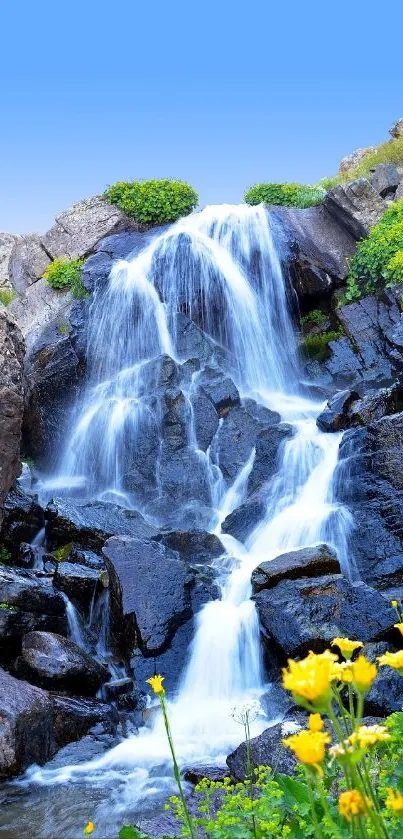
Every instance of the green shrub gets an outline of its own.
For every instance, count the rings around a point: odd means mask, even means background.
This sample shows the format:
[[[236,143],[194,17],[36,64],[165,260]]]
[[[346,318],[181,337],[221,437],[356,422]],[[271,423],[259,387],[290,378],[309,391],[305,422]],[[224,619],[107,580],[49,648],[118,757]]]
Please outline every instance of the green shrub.
[[[351,181],[359,177],[370,177],[372,169],[377,165],[383,163],[388,163],[403,164],[403,136],[395,139],[392,139],[377,146],[373,152],[368,153],[354,169],[338,174],[337,179],[338,183],[343,183]]]
[[[403,256],[398,254],[403,253],[403,199],[391,204],[378,223],[370,231],[369,236],[358,244],[357,249],[350,261],[350,268],[347,280],[347,292],[342,302],[350,302],[361,297],[363,293],[374,293],[382,291],[386,286],[390,286],[403,281]]]
[[[316,205],[322,202],[325,194],[325,189],[321,186],[310,186],[291,183],[262,183],[251,187],[246,193],[244,197],[245,202],[251,205],[256,205],[262,203],[270,205],[279,205],[291,207],[305,208]]]
[[[301,350],[304,356],[320,361],[324,361],[330,357],[330,353],[329,342],[336,340],[343,334],[342,330],[336,331],[330,331],[332,330],[315,335],[308,336],[301,345]]]
[[[69,333],[69,325],[67,322],[63,322],[58,326],[57,330],[59,334],[63,336],[67,336]]]
[[[7,307],[12,300],[16,298],[16,293],[11,289],[1,289],[0,292],[0,302],[3,306]]]
[[[6,565],[11,563],[12,556],[9,550],[3,546],[0,546],[0,564],[2,565]]]
[[[138,223],[146,225],[151,225],[174,222],[181,217],[190,214],[198,204],[198,195],[192,187],[184,182],[168,179],[155,180],[128,182],[118,182],[106,190],[105,197],[110,203],[115,204]]]
[[[321,311],[317,309],[311,311],[305,315],[301,317],[300,321],[302,326],[309,326],[320,325],[326,321],[326,315]]]
[[[61,562],[66,561],[70,553],[72,545],[71,543],[67,543],[52,552],[56,562]]]
[[[82,283],[81,276],[81,269],[84,263],[84,259],[77,259],[73,260],[66,258],[56,259],[48,265],[43,275],[44,279],[46,279],[49,285],[56,289],[70,288],[73,298],[82,298],[86,297],[88,293]]]

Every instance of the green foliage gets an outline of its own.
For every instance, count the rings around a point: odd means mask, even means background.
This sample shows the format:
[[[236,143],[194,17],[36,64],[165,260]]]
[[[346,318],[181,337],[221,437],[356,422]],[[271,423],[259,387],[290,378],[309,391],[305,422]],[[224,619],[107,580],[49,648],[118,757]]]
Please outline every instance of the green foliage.
[[[309,311],[305,316],[303,316],[300,320],[302,326],[310,326],[319,325],[323,324],[326,320],[326,315],[321,311],[317,309]]]
[[[66,561],[70,553],[72,545],[70,542],[64,545],[53,551],[53,556],[57,562],[61,562]]]
[[[16,609],[17,608],[5,602],[0,602],[0,609],[4,611],[15,611]]]
[[[69,325],[67,322],[63,322],[58,326],[57,330],[59,334],[63,336],[67,336],[69,333]]]
[[[144,834],[143,832],[132,826],[126,824],[120,831],[118,835],[118,839],[153,839],[148,834]],[[175,839],[175,837],[162,836],[161,839]],[[176,838],[179,839],[179,837]]]
[[[320,180],[318,186],[323,188],[325,191],[329,191],[331,189],[339,183],[339,177],[337,174],[336,176],[330,177],[325,177]]]
[[[115,204],[138,223],[146,225],[153,225],[165,223],[171,223],[193,211],[198,204],[198,194],[190,185],[183,182],[169,179],[127,182],[118,182],[106,190],[105,197],[110,203]]]
[[[12,559],[12,556],[9,550],[3,546],[0,546],[0,564],[5,565],[10,564]]]
[[[3,306],[7,307],[12,300],[16,298],[16,293],[11,289],[0,289],[0,302]]]
[[[81,259],[72,260],[65,258],[56,259],[48,265],[43,275],[49,285],[56,289],[70,288],[73,298],[77,299],[86,297],[88,293],[82,283],[81,276],[81,269],[85,261]]]
[[[324,361],[330,357],[330,353],[329,342],[336,340],[343,334],[342,330],[336,331],[331,330],[318,334],[308,336],[301,345],[301,350],[304,356],[320,361]]]
[[[376,165],[383,163],[394,163],[399,165],[403,164],[403,137],[392,139],[377,146],[375,150],[364,157],[354,169],[341,173],[337,177],[337,183],[343,183],[348,182],[360,177],[370,177],[371,171]]]
[[[403,281],[403,200],[392,203],[378,223],[371,229],[367,238],[359,242],[357,249],[350,261],[350,269],[347,281],[347,292],[342,302],[349,302],[360,298],[363,293],[379,293],[386,287]]]
[[[292,183],[261,183],[250,188],[246,193],[244,197],[245,202],[251,205],[256,205],[262,203],[270,205],[279,205],[293,207],[304,208],[317,205],[321,203],[325,195],[325,189],[321,186],[311,186]]]

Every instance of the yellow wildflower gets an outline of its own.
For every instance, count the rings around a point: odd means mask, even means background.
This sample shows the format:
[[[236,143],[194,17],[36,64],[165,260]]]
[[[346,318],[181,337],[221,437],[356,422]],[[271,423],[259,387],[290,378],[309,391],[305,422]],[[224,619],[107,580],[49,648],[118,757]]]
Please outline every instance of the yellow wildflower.
[[[153,690],[156,695],[164,695],[165,693],[164,686],[163,688],[162,683],[165,677],[160,675],[156,675],[146,680],[147,683],[151,686]]]
[[[351,683],[353,679],[353,675],[350,662],[333,662],[331,669],[331,677],[332,681],[340,681],[344,683]]]
[[[321,732],[324,726],[324,721],[319,713],[309,714],[309,730],[312,732]]]
[[[283,687],[292,692],[297,703],[304,705],[308,702],[319,708],[325,708],[329,702],[330,692],[330,678],[331,664],[338,658],[328,651],[317,656],[312,651],[301,661],[288,660],[288,669],[283,669]]]
[[[320,764],[323,760],[325,756],[325,745],[331,741],[330,735],[319,731],[308,731],[304,730],[281,741],[282,743],[293,751],[299,761],[302,763],[313,766],[320,774],[323,774]]]
[[[352,789],[342,793],[339,798],[339,812],[350,823],[353,817],[366,813],[371,805],[369,800],[366,796],[365,799],[358,790]]]
[[[347,638],[336,637],[331,643],[331,646],[337,646],[342,654],[347,660],[351,659],[353,653],[358,649],[363,647],[363,643],[359,641],[353,641]]]
[[[403,816],[403,796],[401,792],[397,790],[391,788],[387,788],[388,796],[385,802],[386,807],[393,810],[398,814]]]
[[[396,609],[398,608],[398,601],[396,600],[392,600],[391,602],[391,606]]]
[[[91,821],[89,821],[84,829],[84,835],[89,835],[93,833],[95,828],[95,826],[93,822]]]
[[[365,749],[379,742],[382,742],[390,739],[390,735],[385,726],[381,725],[370,725],[372,726],[362,725],[354,732],[348,738],[350,742],[354,745],[358,743],[361,749]]]
[[[357,693],[364,694],[370,689],[376,677],[377,673],[376,665],[372,663],[364,656],[360,655],[351,665],[353,676],[353,683]]]
[[[385,666],[387,665],[399,671],[403,676],[403,650],[394,653],[387,651],[381,656],[378,659],[380,666]]]
[[[398,629],[403,636],[403,623],[397,623],[393,626]]]

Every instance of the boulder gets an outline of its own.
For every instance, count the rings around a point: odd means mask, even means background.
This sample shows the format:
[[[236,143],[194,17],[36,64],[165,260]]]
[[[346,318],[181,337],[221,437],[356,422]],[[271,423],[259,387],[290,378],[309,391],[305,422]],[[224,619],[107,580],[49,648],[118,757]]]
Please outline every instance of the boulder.
[[[219,418],[225,416],[231,408],[240,404],[240,398],[238,390],[230,377],[217,368],[206,366],[198,377],[198,387],[201,388],[207,397],[212,403]]]
[[[372,169],[370,181],[375,190],[384,198],[395,193],[400,182],[400,176],[396,164],[392,163],[387,163],[385,164],[379,164]]]
[[[246,400],[243,405],[231,409],[224,419],[215,437],[214,446],[220,468],[226,481],[232,483],[248,460],[259,434],[278,424],[280,417],[276,412],[263,409],[264,413],[260,413],[255,410],[255,403],[251,400]],[[273,453],[274,457],[275,441],[279,442],[279,435],[276,428],[273,433]],[[273,467],[273,457],[270,462]]]
[[[85,548],[95,551],[100,550],[108,538],[113,535],[122,535],[148,539],[154,537],[158,532],[152,525],[148,524],[138,511],[126,510],[116,505],[101,501],[80,503],[69,499],[55,498],[51,504],[45,509],[48,519],[47,534],[49,545],[52,549],[62,545],[74,542]]]
[[[71,563],[77,563],[99,572],[105,570],[105,562],[103,558],[91,550],[86,550],[77,545],[73,544],[70,552],[68,556],[68,561]]]
[[[282,739],[292,731],[297,731],[301,728],[306,727],[306,716],[303,711],[298,711],[291,718],[287,718],[288,728],[285,722],[276,724],[267,729],[261,734],[251,739],[250,743],[252,763],[254,767],[262,766],[270,766],[274,771],[286,774],[293,774],[296,764],[296,759],[290,749],[283,746]],[[236,781],[243,781],[246,777],[247,755],[247,747],[246,742],[242,742],[226,759],[231,777]]]
[[[1,728],[0,751],[0,780],[6,779],[22,772],[34,763],[43,764],[52,757],[56,750],[52,716],[52,704],[47,692],[15,678],[0,668],[0,722]]]
[[[16,324],[6,311],[0,307],[0,528],[2,520],[2,512],[4,500],[20,471],[20,451],[23,408],[23,374],[24,344],[21,334]]]
[[[363,148],[359,148],[342,158],[339,169],[341,173],[345,173],[350,171],[356,168],[364,159],[367,156],[375,150],[374,146]]]
[[[6,498],[4,504],[4,515],[2,533],[2,540],[8,549],[12,551],[14,558],[17,556],[19,549],[21,543],[32,543],[35,537],[38,533],[45,525],[45,521],[43,509],[38,503],[36,495],[30,492],[26,492],[16,484]]]
[[[254,493],[263,487],[278,471],[280,455],[281,450],[286,440],[291,438],[294,432],[293,427],[285,423],[267,428],[259,433],[256,438],[255,445],[255,456],[252,469],[248,481],[248,494]]]
[[[43,630],[67,635],[67,622],[64,598],[54,590],[47,578],[37,577],[34,572],[11,568],[3,566],[0,570],[0,653],[2,660],[8,662],[14,655],[18,654],[23,636],[33,630]]]
[[[203,531],[171,531],[171,532],[159,534],[157,538],[168,548],[177,552],[182,559],[192,566],[203,565],[210,565],[214,560],[223,555],[224,549],[220,540],[215,534]]]
[[[18,236],[5,232],[0,232],[0,289],[11,289],[10,267],[9,266],[11,254],[15,245],[19,238]]]
[[[21,655],[17,658],[14,667],[15,674],[41,687],[53,690],[60,690],[87,696],[94,695],[109,677],[108,669],[98,662],[74,643],[57,634],[49,632],[33,631],[26,634],[23,639]]]
[[[384,717],[395,712],[402,710],[403,704],[403,680],[399,673],[386,665],[378,668],[378,673],[372,686],[365,699],[365,708],[368,713]],[[381,642],[374,644],[366,644],[361,652],[371,661],[378,664],[377,658],[387,651],[395,652],[397,649],[390,644],[385,642]]]
[[[70,697],[51,693],[50,697],[52,705],[54,733],[58,749],[66,744],[84,737],[93,727],[102,724],[103,731],[115,736],[119,722],[119,713],[113,705],[95,699]],[[84,753],[83,758],[89,760],[89,755]],[[76,761],[68,761],[69,764]]]
[[[380,640],[393,631],[394,613],[389,603],[375,590],[364,584],[351,585],[342,575],[328,575],[313,579],[285,579],[269,590],[262,590],[254,597],[264,635],[270,645],[273,639],[286,655],[293,657],[303,655],[310,650],[319,652],[326,648],[332,639],[337,636],[357,638],[365,642]]]
[[[317,424],[320,429],[327,432],[331,432],[343,430],[350,425],[350,420],[348,414],[350,406],[358,397],[358,392],[347,390],[336,393],[328,402],[325,408],[317,418]]]
[[[387,204],[368,180],[362,177],[344,185],[337,185],[328,192],[324,200],[324,207],[340,226],[356,240],[367,236],[371,227],[377,223],[387,208]]]
[[[393,124],[389,130],[390,135],[391,134],[392,138],[397,139],[403,136],[403,118],[400,118]]]
[[[252,572],[252,587],[255,594],[264,589],[271,589],[284,579],[297,579],[309,577],[317,577],[329,574],[338,574],[340,570],[339,560],[334,550],[324,543],[316,546],[304,548],[283,554],[270,561],[263,562]]]
[[[102,572],[77,563],[66,562],[62,561],[57,563],[57,567],[54,577],[54,586],[65,593],[72,602],[85,612],[89,609],[90,605],[94,598],[97,587],[102,588]]]
[[[98,195],[75,204],[67,210],[56,216],[56,224],[42,237],[41,242],[47,253],[54,259],[62,257],[75,258],[82,257],[90,253],[98,242],[105,237],[124,229],[137,226],[116,206],[109,204],[103,197]]]
[[[403,411],[403,385],[399,382],[397,382],[389,388],[384,388],[366,393],[362,398],[354,401],[349,408],[348,413],[351,426],[366,426],[388,415]]]
[[[225,518],[221,528],[222,532],[230,535],[242,542],[246,542],[248,538],[262,520],[267,510],[268,503],[264,493],[260,492],[253,495],[243,504],[238,507]]]
[[[41,278],[45,270],[50,263],[51,259],[42,244],[38,234],[29,234],[18,238],[12,251],[9,262],[9,268],[11,283],[15,291],[19,294],[24,294],[27,288]]]
[[[27,288],[24,295],[16,297],[8,306],[8,312],[14,317],[23,335],[28,353],[32,349],[42,330],[53,320],[63,323],[68,321],[72,298],[70,290],[66,289],[53,289],[44,279],[39,279]]]

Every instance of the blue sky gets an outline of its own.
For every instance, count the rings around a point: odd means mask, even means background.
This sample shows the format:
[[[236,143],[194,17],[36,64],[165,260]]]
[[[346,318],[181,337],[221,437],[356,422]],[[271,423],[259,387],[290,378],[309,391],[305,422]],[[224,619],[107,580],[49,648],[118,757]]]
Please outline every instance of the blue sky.
[[[15,1],[1,11],[0,182],[0,230],[23,232],[48,229],[56,212],[122,178],[175,177],[188,181],[200,192],[200,204],[241,201],[246,188],[259,181],[284,180],[310,183],[336,171],[341,157],[355,148],[388,139],[388,126],[403,113],[403,72],[401,54],[403,11],[400,0],[390,0],[384,11],[360,0],[340,0],[336,3],[257,0],[206,0],[202,2],[118,0],[114,3],[68,0],[64,3]]]

